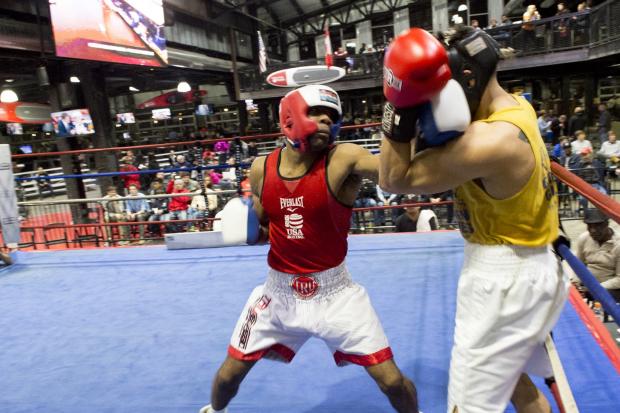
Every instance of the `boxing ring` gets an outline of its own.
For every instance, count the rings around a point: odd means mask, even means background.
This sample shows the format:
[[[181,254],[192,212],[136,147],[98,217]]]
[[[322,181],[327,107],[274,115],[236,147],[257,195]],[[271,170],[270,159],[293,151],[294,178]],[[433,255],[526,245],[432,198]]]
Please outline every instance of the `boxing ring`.
[[[0,343],[0,411],[7,413],[44,412],[48,413],[119,412],[150,413],[195,412],[209,401],[211,379],[223,358],[236,320],[251,290],[265,279],[267,246],[167,251],[162,245],[137,248],[75,250],[17,253],[17,264],[0,271]],[[426,413],[445,413],[450,352],[452,341],[457,280],[463,256],[463,241],[457,231],[439,231],[431,233],[351,236],[347,263],[355,280],[365,286],[382,321],[400,368],[417,384],[421,409]],[[336,367],[326,345],[312,338],[289,365],[267,361],[259,362],[250,373],[229,408],[230,413],[257,412],[287,413],[316,412],[392,412],[387,400],[360,366]],[[553,335],[580,412],[616,413],[620,405],[620,375],[581,320],[574,305],[568,302]],[[545,384],[536,382],[545,391]]]

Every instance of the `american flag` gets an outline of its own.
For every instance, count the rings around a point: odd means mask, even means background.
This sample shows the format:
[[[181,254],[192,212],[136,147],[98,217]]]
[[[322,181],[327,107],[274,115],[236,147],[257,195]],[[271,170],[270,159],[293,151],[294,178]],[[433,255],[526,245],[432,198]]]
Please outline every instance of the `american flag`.
[[[325,52],[325,62],[328,67],[332,66],[333,64],[333,54],[330,36],[329,28],[327,24],[325,24],[324,29]]]
[[[260,73],[263,73],[267,71],[267,54],[264,43],[262,39],[260,31],[258,31],[258,39],[259,61],[259,69]]]

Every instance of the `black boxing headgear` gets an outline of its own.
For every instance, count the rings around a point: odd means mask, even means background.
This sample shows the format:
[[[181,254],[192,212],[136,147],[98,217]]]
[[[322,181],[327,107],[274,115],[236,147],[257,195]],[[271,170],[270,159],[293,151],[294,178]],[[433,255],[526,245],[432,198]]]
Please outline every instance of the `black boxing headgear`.
[[[473,120],[480,103],[482,96],[491,77],[495,71],[501,57],[500,46],[492,37],[482,30],[466,27],[457,28],[456,36],[444,35],[447,45],[449,64],[453,78],[461,85],[465,93]]]

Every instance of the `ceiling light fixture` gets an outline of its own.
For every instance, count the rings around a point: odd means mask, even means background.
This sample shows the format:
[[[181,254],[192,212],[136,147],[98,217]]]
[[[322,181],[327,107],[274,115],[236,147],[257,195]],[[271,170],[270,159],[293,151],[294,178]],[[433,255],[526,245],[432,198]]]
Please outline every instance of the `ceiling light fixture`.
[[[80,79],[76,76],[71,76],[69,80],[70,80],[71,83],[80,83]]]
[[[141,90],[133,86],[129,86],[129,91],[134,92],[138,92]]]
[[[11,103],[16,102],[19,100],[17,95],[16,92],[10,89],[4,89],[0,94],[0,102],[5,103]]]
[[[457,10],[459,11],[457,12],[460,12],[468,10],[468,6],[466,4],[463,4],[459,5],[459,6]]]

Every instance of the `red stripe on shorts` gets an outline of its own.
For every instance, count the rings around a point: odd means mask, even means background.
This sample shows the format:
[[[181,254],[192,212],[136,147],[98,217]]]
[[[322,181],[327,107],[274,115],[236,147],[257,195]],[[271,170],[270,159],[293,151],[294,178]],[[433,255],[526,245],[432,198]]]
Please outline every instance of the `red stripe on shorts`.
[[[337,351],[334,354],[334,358],[337,365],[340,366],[346,365],[347,363],[351,363],[356,364],[362,366],[369,366],[379,364],[384,362],[393,358],[393,354],[390,347],[388,347],[368,355],[360,355],[348,354]]]
[[[228,353],[232,358],[243,361],[256,361],[264,357],[269,358],[273,358],[284,361],[288,363],[292,361],[293,357],[295,356],[295,352],[282,344],[276,343],[270,347],[247,354],[243,353],[229,344]],[[275,355],[276,357],[271,357]]]

